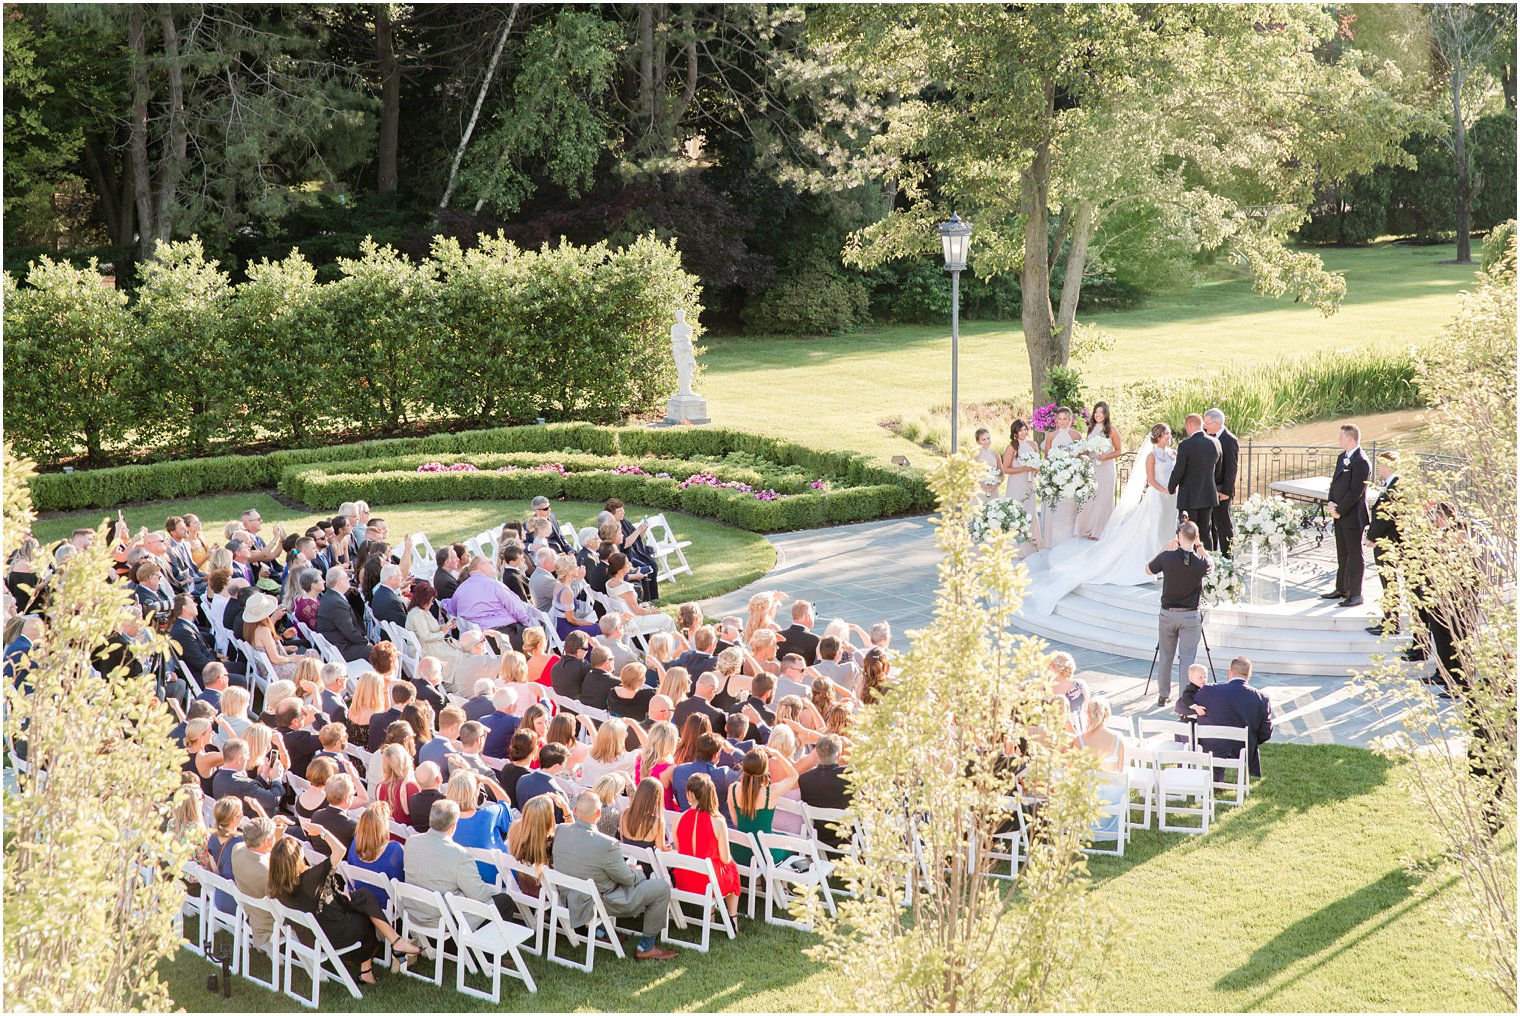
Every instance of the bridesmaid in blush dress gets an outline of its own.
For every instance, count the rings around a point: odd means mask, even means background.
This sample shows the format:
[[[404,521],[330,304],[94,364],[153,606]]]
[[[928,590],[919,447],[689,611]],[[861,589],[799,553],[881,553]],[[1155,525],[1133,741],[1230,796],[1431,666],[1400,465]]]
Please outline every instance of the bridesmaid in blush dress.
[[[1077,534],[1093,541],[1100,539],[1114,511],[1117,483],[1117,459],[1123,452],[1122,434],[1112,424],[1108,403],[1099,401],[1093,407],[1088,433],[1090,441],[1101,427],[1102,435],[1108,442],[1108,450],[1090,453],[1094,463],[1095,494],[1079,512],[1077,520]]]
[[[1029,455],[1038,458],[1039,448],[1031,438],[1032,432],[1027,423],[1021,419],[1015,419],[1011,425],[1009,443],[1000,457],[1000,467],[1006,478],[1004,497],[1018,502],[1024,507],[1031,521],[1030,529],[1031,539],[1020,548],[1020,556],[1027,556],[1038,544],[1040,532],[1040,516],[1034,492],[1034,478],[1039,465],[1025,465],[1019,461],[1021,456]]]
[[[1072,499],[1063,497],[1053,505],[1044,505],[1042,546],[1046,549],[1051,549],[1076,536],[1077,503]],[[1082,440],[1082,434],[1071,426],[1074,418],[1073,410],[1062,406],[1057,412],[1056,429],[1046,436],[1044,451],[1047,459],[1053,449],[1074,445]]]
[[[985,466],[990,481],[985,477],[979,481],[978,487],[981,501],[986,502],[998,497],[998,489],[1000,485],[1001,464],[998,455],[991,450],[991,440],[990,431],[986,428],[978,428],[975,433],[975,438],[978,448],[976,455],[977,460]]]

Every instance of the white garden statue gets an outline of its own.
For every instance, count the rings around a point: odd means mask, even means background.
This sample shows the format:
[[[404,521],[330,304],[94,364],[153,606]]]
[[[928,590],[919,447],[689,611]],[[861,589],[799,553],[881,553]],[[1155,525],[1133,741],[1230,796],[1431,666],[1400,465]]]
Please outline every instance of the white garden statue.
[[[667,403],[666,424],[678,424],[684,422],[694,424],[704,424],[710,422],[704,398],[692,392],[691,386],[696,364],[692,328],[686,321],[686,311],[676,310],[676,322],[670,329],[672,355],[678,372],[679,390]]]

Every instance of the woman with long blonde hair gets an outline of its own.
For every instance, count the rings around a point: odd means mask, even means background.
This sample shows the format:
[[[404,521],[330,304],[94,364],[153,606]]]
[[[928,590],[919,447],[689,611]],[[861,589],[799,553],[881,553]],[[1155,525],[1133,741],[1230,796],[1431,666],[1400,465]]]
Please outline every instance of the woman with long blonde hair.
[[[519,887],[525,894],[536,897],[540,895],[543,868],[552,864],[553,839],[556,827],[554,807],[549,795],[540,795],[526,802],[519,817],[512,825],[508,833],[506,848],[512,858],[533,871],[532,875],[513,872]]]
[[[630,724],[616,718],[606,721],[597,729],[587,756],[582,762],[582,785],[592,785],[608,773],[631,774],[640,754],[638,749],[626,749],[628,733],[632,730],[641,749],[646,739],[637,724]]]
[[[385,712],[388,708],[385,680],[379,673],[372,670],[366,672],[359,678],[347,711],[346,723],[349,743],[360,748],[369,748],[369,723],[374,714]]]
[[[524,654],[508,648],[502,655],[499,680],[517,693],[512,713],[520,718],[530,707],[541,702],[547,697],[549,690],[546,686],[531,682],[529,678],[530,670],[529,662]]]
[[[661,721],[650,728],[643,751],[635,764],[634,779],[638,781],[652,778],[658,780],[667,791],[669,806],[675,806],[674,798],[668,795],[674,764],[674,756],[678,746],[679,732],[670,721]]]
[[[400,823],[411,823],[407,803],[409,798],[421,790],[414,778],[414,767],[412,758],[401,744],[391,743],[384,746],[379,752],[382,780],[377,789],[377,803],[384,803],[389,807],[391,815]],[[402,842],[401,837],[395,837],[398,843]]]
[[[347,863],[356,867],[376,872],[386,878],[405,881],[403,843],[390,835],[389,826],[394,814],[385,801],[376,801],[365,808],[358,819],[354,837],[346,859]],[[370,885],[365,885],[375,896],[382,909],[386,907],[389,897],[386,890]]]
[[[683,667],[676,666],[666,669],[660,681],[657,694],[662,695],[670,699],[673,705],[679,705],[689,694],[691,687],[691,679],[688,671]]]
[[[779,593],[772,591],[754,594],[747,603],[747,616],[743,631],[743,637],[747,641],[758,631],[764,629],[781,630],[775,621],[775,614],[780,597]]]

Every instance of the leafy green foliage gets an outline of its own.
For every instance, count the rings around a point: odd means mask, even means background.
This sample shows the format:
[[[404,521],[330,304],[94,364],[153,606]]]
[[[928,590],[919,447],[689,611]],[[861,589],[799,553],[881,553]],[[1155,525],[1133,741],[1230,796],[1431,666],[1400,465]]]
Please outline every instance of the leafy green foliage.
[[[99,460],[103,450],[123,439],[130,422],[135,362],[139,352],[141,326],[127,308],[127,296],[106,285],[93,262],[82,268],[44,257],[33,265],[25,287],[17,287],[8,272],[4,277],[5,385],[4,417],[7,434],[23,452],[51,458],[70,455],[81,445],[90,459]]]
[[[1077,369],[1066,367],[1053,367],[1048,373],[1043,393],[1052,403],[1074,409],[1082,408],[1081,374]]]
[[[842,267],[822,255],[807,260],[746,306],[743,316],[746,324],[753,330],[771,333],[799,335],[826,335],[846,331],[867,319],[869,312],[869,294],[865,283],[859,274]]]

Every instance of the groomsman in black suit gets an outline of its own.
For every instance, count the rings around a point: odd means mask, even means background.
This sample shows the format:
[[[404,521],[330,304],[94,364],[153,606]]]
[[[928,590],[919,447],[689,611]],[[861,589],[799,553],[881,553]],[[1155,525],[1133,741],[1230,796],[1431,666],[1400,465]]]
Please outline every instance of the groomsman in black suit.
[[[1401,541],[1393,508],[1398,499],[1397,452],[1387,451],[1378,454],[1377,471],[1383,489],[1372,507],[1366,537],[1373,547],[1374,562],[1382,581],[1382,597],[1383,621],[1366,629],[1370,634],[1399,633],[1398,575],[1392,562],[1393,552],[1392,547]]]
[[[1215,473],[1215,485],[1217,489],[1218,503],[1213,512],[1213,527],[1215,539],[1221,552],[1229,555],[1233,539],[1233,523],[1231,513],[1238,472],[1239,456],[1239,444],[1237,439],[1226,427],[1226,417],[1222,410],[1216,407],[1208,410],[1204,415],[1204,431],[1218,442],[1220,454]]]
[[[1329,490],[1329,495],[1337,555],[1337,576],[1334,590],[1320,596],[1327,599],[1341,599],[1340,605],[1347,608],[1363,604],[1362,590],[1364,565],[1362,544],[1363,534],[1369,523],[1369,514],[1366,503],[1366,490],[1371,474],[1371,465],[1359,445],[1360,429],[1352,423],[1340,427],[1339,442],[1344,452],[1338,459]]]
[[[1220,455],[1220,447],[1217,441],[1202,430],[1203,418],[1198,414],[1189,414],[1185,421],[1186,439],[1180,443],[1168,486],[1170,492],[1176,494],[1180,525],[1184,513],[1198,526],[1199,541],[1206,550],[1216,550],[1213,520],[1215,510],[1220,504],[1214,478]]]

